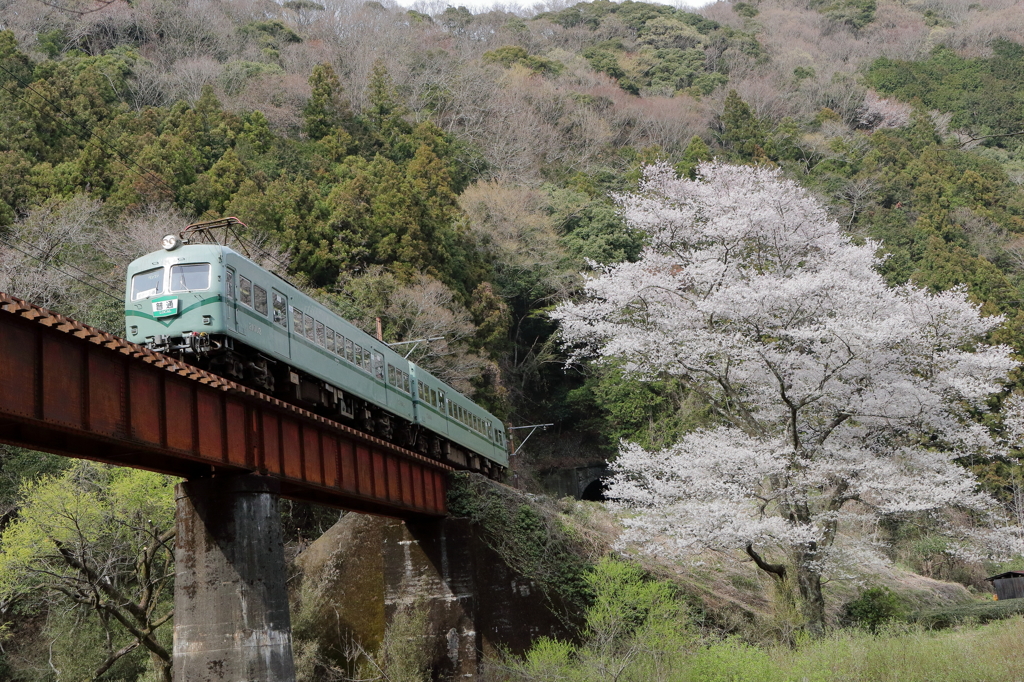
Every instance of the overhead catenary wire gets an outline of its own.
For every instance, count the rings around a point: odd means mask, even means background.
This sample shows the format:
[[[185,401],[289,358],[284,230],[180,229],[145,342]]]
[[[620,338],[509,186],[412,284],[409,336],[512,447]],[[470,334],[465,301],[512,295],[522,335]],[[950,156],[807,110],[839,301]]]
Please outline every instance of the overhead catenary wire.
[[[87,272],[69,263],[64,265],[74,270],[84,276],[108,288],[113,292],[118,292],[120,287],[97,276]],[[6,238],[12,238],[24,245],[38,252],[43,252],[42,248],[14,234],[8,234]],[[41,262],[51,263],[49,260],[32,256]],[[14,247],[8,243],[8,246]]]
[[[0,243],[4,244],[10,248],[23,254],[24,255],[37,261],[45,267],[49,267],[74,280],[96,291],[117,301],[121,301],[122,298],[79,278],[64,270],[55,264],[25,251],[12,244],[2,237],[0,237]]]

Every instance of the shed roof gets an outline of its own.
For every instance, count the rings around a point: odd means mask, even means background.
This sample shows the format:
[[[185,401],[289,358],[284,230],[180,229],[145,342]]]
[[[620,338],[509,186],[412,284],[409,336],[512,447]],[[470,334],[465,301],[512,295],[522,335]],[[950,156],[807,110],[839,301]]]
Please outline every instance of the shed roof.
[[[1012,578],[1017,577],[1024,577],[1024,571],[1008,571],[1003,573],[992,576],[985,579],[987,581],[992,581],[1000,579]]]

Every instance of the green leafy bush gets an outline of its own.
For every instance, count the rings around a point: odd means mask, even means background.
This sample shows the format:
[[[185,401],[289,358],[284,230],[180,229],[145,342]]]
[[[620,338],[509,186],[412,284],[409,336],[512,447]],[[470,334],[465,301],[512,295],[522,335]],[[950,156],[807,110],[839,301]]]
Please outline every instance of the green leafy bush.
[[[906,615],[906,607],[901,597],[889,588],[884,586],[870,588],[861,593],[857,598],[849,602],[844,606],[843,617],[847,623],[864,627],[874,633],[882,626],[887,623],[903,620]]]

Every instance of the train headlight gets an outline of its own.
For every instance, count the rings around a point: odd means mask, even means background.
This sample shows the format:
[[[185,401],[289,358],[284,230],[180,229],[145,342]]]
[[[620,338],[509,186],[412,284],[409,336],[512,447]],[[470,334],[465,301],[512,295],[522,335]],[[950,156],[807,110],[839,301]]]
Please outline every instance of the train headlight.
[[[175,235],[170,234],[163,237],[161,244],[164,249],[170,251],[175,249],[181,245],[181,240]]]

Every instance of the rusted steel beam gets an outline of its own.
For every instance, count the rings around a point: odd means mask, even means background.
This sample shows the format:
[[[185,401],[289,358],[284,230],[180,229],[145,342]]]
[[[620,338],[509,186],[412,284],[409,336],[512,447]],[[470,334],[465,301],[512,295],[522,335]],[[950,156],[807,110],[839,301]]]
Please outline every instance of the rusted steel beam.
[[[254,472],[279,479],[283,496],[348,509],[403,518],[444,515],[448,466],[369,435],[39,307],[0,293],[0,441],[32,449],[194,478],[220,473]]]

